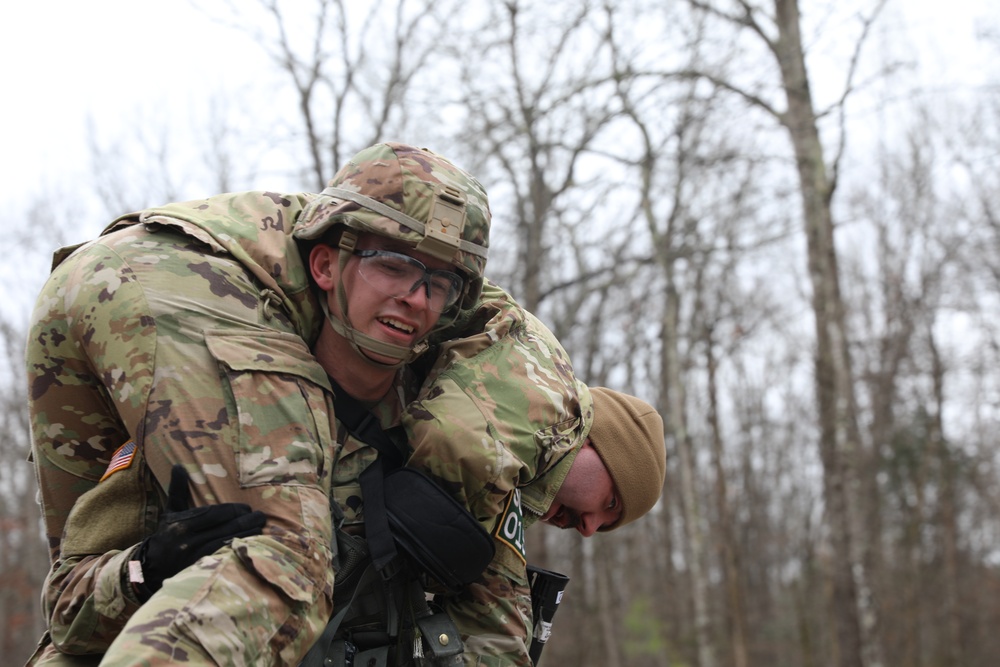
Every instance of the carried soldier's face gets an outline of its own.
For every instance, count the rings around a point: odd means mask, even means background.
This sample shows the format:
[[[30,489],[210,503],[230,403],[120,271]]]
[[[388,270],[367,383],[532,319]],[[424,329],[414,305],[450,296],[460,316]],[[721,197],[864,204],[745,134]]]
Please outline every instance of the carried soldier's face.
[[[542,522],[564,529],[575,529],[588,538],[602,528],[610,528],[620,520],[622,513],[622,504],[610,474],[600,456],[588,442],[580,451],[548,511],[541,518]]]

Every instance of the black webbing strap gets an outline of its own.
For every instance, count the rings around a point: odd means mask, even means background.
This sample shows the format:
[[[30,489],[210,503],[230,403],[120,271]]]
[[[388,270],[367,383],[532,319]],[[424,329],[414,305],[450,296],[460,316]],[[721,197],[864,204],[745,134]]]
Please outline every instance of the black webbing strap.
[[[361,577],[350,599],[328,622],[320,636],[300,662],[298,667],[326,667],[327,652],[334,641],[341,622],[353,604],[358,592],[369,578],[367,576],[373,565],[369,565]]]
[[[378,449],[379,455],[362,473],[359,478],[364,500],[365,536],[372,559],[372,565],[385,581],[398,572],[386,567],[397,557],[397,551],[389,528],[383,489],[385,471],[400,467],[403,463],[403,454],[382,429],[372,412],[351,396],[331,377],[330,381],[334,394],[335,416],[355,438]],[[340,625],[367,577],[368,569],[356,586],[348,603],[331,618],[318,639],[300,663],[300,667],[324,667],[328,651],[334,640]]]
[[[330,379],[334,394],[336,418],[343,423],[355,438],[376,448],[380,454],[375,461],[364,470],[359,478],[364,500],[365,534],[376,569],[380,572],[397,556],[397,550],[389,529],[384,499],[383,485],[385,472],[401,466],[404,456],[382,429],[372,412],[341,388],[331,377]]]

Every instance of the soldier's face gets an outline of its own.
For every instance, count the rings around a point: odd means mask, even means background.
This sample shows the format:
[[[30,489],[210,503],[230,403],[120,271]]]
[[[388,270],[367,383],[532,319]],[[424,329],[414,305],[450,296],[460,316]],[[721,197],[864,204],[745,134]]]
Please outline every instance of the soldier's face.
[[[360,258],[355,255],[348,260],[341,275],[339,271],[339,253],[345,251],[327,246],[317,246],[317,250],[329,258],[322,266],[327,282],[317,281],[327,293],[328,305],[332,314],[343,321],[340,302],[336,295],[339,282],[343,281],[347,302],[347,311],[351,327],[378,340],[404,347],[411,347],[425,337],[438,321],[440,314],[431,309],[427,290],[421,287],[401,296],[389,296],[376,288],[358,273]],[[429,270],[448,270],[452,268],[447,262],[413,250],[406,244],[372,234],[362,234],[357,241],[357,250],[384,250],[400,253],[417,259]],[[392,364],[393,359],[365,351],[373,360]],[[317,264],[313,260],[313,271],[316,278]]]
[[[544,523],[565,529],[575,529],[588,538],[600,529],[612,526],[621,518],[622,510],[621,502],[609,472],[598,454],[588,442],[580,451],[573,463],[549,510],[540,518]]]

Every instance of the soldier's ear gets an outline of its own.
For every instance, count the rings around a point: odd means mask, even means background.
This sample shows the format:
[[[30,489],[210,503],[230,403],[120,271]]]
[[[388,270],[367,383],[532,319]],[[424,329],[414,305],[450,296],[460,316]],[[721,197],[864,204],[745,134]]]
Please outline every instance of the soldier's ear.
[[[338,270],[337,269],[339,250],[324,243],[319,243],[312,248],[309,255],[309,265],[312,276],[318,287],[325,291],[331,291],[336,287]]]

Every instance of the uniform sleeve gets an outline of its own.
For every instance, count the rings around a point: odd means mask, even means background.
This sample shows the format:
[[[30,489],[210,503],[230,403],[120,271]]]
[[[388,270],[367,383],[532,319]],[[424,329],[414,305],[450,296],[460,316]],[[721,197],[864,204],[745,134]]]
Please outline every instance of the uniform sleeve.
[[[455,623],[465,643],[464,664],[470,666],[499,667],[532,667],[532,662],[528,654],[532,624],[530,590],[524,563],[509,544],[497,541],[497,555],[479,580],[466,587],[458,594],[443,598],[442,605]]]
[[[592,421],[592,402],[588,388],[576,380],[565,352],[544,325],[524,312],[525,319],[473,356],[444,357],[443,368],[434,368],[416,400],[407,407],[403,419],[413,451],[409,464],[427,471],[482,521],[500,514],[512,491],[531,485],[582,444]]]
[[[480,520],[488,520],[499,515],[510,493],[521,484],[529,482],[537,467],[537,452],[534,446],[533,433],[526,431],[501,433],[498,427],[519,428],[514,424],[501,422],[495,409],[488,414],[476,396],[468,394],[463,380],[450,374],[443,374],[437,378],[433,387],[422,399],[409,405],[403,419],[413,451],[407,464],[427,472]]]
[[[98,650],[110,641],[102,665],[175,664],[182,654],[187,665],[296,664],[330,615],[333,583],[328,482],[334,444],[330,426],[333,414],[325,377],[303,340],[269,312],[244,269],[177,234],[128,229],[115,232],[59,265],[44,289],[35,311],[28,353],[33,449],[53,563],[44,592],[53,639],[63,649]],[[243,501],[268,517],[263,535],[237,540],[167,581],[147,603],[133,610],[122,587],[122,568],[129,550],[156,525],[162,492],[174,463],[182,463],[191,475],[195,505]],[[122,468],[109,471],[115,451],[130,438],[137,444],[135,456]],[[125,496],[116,492],[116,483],[130,482],[156,491]]]
[[[101,555],[69,558],[57,561],[45,583],[45,613],[49,620],[50,636],[53,643],[62,652],[76,655],[99,654],[104,652],[140,604],[133,594],[125,576],[127,562],[133,553],[132,549],[123,551],[111,551]]]
[[[450,344],[430,374],[416,401],[408,406],[403,418],[413,451],[408,463],[429,473],[486,526],[492,527],[497,555],[478,581],[442,601],[461,633],[466,644],[464,658],[467,665],[529,667],[531,612],[524,543],[524,508],[536,519],[548,506],[585,438],[594,414],[588,388],[576,380],[565,351],[540,321],[515,307],[501,312],[495,320],[505,323],[499,334]]]
[[[533,426],[525,422],[526,406],[493,397],[489,404],[483,401],[484,396],[467,391],[484,386],[472,387],[462,378],[446,372],[435,379],[434,388],[420,405],[412,405],[403,422],[412,429],[411,440],[414,450],[408,464],[426,471],[471,511],[492,534],[497,554],[479,579],[456,594],[444,597],[442,606],[455,623],[465,643],[464,664],[494,667],[531,667],[527,644],[531,622],[530,594],[525,567],[524,530],[519,487],[531,483],[546,453],[538,447]],[[521,413],[518,419],[509,419],[508,410]]]

